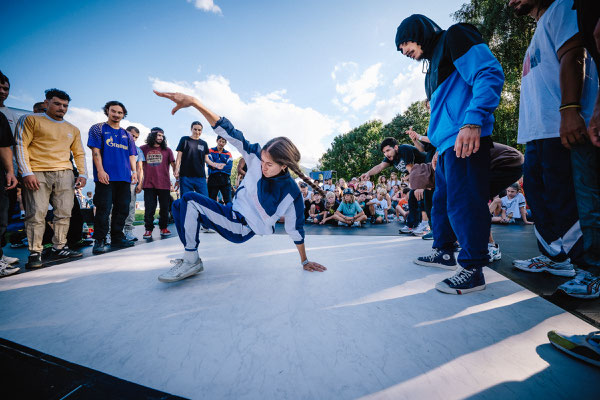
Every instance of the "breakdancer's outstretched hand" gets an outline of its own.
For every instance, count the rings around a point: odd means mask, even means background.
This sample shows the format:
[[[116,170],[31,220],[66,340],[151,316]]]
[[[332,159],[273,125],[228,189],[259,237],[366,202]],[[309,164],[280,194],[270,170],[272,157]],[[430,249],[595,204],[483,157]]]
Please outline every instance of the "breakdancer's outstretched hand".
[[[192,96],[187,95],[182,93],[168,92],[161,92],[154,90],[154,93],[160,97],[163,97],[169,99],[177,104],[171,111],[173,115],[180,109],[189,107],[194,105],[194,103],[198,100]]]

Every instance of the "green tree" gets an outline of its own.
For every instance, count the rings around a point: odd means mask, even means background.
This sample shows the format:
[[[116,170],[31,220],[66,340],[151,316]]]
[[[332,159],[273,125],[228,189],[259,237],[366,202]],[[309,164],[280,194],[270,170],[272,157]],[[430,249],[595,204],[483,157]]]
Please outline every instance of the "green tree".
[[[453,16],[456,21],[471,23],[477,27],[493,53],[499,61],[503,68],[505,76],[505,83],[500,104],[495,113],[496,122],[494,129],[494,140],[510,145],[515,147],[517,136],[520,89],[523,59],[534,32],[535,24],[531,18],[525,17],[516,17],[506,0],[473,0],[463,5]]]
[[[374,120],[365,123],[355,128],[344,134],[335,137],[331,146],[320,159],[320,170],[333,170],[337,171],[338,176],[347,179],[365,172],[369,169],[376,163],[380,161],[381,155],[379,151],[379,144],[382,138],[381,132],[383,123],[378,120]]]
[[[382,140],[386,137],[393,137],[402,143],[413,143],[405,132],[412,126],[414,130],[422,134],[426,132],[429,121],[429,112],[424,101],[414,102],[403,114],[398,114],[385,127],[380,120],[369,121],[346,133],[335,137],[330,149],[320,158],[319,170],[337,170],[338,177],[348,179],[365,172],[381,161],[383,156],[379,147]]]

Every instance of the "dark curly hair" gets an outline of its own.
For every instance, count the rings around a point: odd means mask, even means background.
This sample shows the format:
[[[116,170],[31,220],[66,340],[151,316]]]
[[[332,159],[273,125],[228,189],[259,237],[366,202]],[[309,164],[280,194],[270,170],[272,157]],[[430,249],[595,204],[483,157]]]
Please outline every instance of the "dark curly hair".
[[[117,101],[113,100],[115,101],[110,101],[105,104],[103,108],[104,113],[107,117],[108,115],[108,111],[111,106],[120,106],[122,109],[124,114],[123,117],[126,117],[127,115],[127,110],[123,104],[121,102]]]
[[[158,132],[165,134],[163,130],[159,128],[153,128],[149,134],[146,139],[146,144],[151,147],[152,147],[156,144],[156,140],[157,134]],[[167,147],[167,139],[165,135],[163,140],[160,144],[160,148],[164,151]]]

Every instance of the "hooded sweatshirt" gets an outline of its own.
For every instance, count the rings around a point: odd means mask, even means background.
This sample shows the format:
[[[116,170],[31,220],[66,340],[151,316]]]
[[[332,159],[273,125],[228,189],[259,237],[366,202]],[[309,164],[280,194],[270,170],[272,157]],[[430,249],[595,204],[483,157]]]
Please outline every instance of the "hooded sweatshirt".
[[[263,176],[261,164],[261,147],[258,143],[252,144],[245,139],[242,132],[236,129],[227,118],[221,117],[213,127],[216,134],[224,138],[239,151],[246,162],[248,170],[234,197],[232,204],[232,209],[243,215],[248,225],[256,234],[263,235],[274,234],[274,224],[283,216],[285,217],[285,229],[296,245],[304,243],[304,203],[302,195],[298,186],[288,172],[269,178]]]
[[[437,148],[440,154],[453,147],[460,128],[467,124],[481,125],[481,137],[491,136],[494,120],[493,113],[499,103],[504,80],[502,68],[474,26],[462,23],[453,25],[447,30],[443,30],[430,19],[422,15],[415,14],[405,19],[398,28],[395,42],[398,51],[401,43],[412,41],[420,45],[423,51],[423,58],[429,62],[425,83],[426,94],[430,102],[431,114],[428,133],[431,143]]]

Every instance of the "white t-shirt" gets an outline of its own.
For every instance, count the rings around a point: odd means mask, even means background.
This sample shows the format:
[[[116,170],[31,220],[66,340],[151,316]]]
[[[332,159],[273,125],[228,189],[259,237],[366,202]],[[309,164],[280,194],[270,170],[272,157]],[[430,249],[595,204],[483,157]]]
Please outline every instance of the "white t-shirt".
[[[537,23],[537,27],[525,56],[523,66],[521,86],[518,134],[518,143],[523,144],[533,140],[559,137],[561,96],[559,72],[560,68],[557,52],[564,43],[578,32],[577,18],[576,11],[572,10],[573,0],[556,0],[546,11]],[[586,61],[586,74],[581,101],[582,108],[581,113],[587,124],[591,117],[598,88],[598,79],[595,65],[588,54]]]
[[[371,191],[373,187],[373,183],[370,181],[365,181],[363,182],[362,183],[362,184],[367,186],[367,190]]]
[[[510,199],[506,195],[501,199],[502,203],[502,209],[506,210],[506,215],[508,216],[512,214],[512,218],[521,218],[520,207],[525,207],[526,203],[525,198],[522,193],[518,193],[514,198]]]
[[[19,116],[15,111],[7,107],[0,107],[0,112],[2,112],[6,117],[7,118],[13,134],[14,136],[15,132],[16,124],[17,124]]]
[[[382,200],[377,200],[379,199],[375,198],[370,203],[374,204],[375,214],[379,215],[380,216],[384,216],[384,211],[388,208],[388,204],[386,199],[382,197]]]
[[[334,191],[335,189],[335,185],[331,184],[332,185],[328,184],[323,184],[323,190],[326,191]]]

